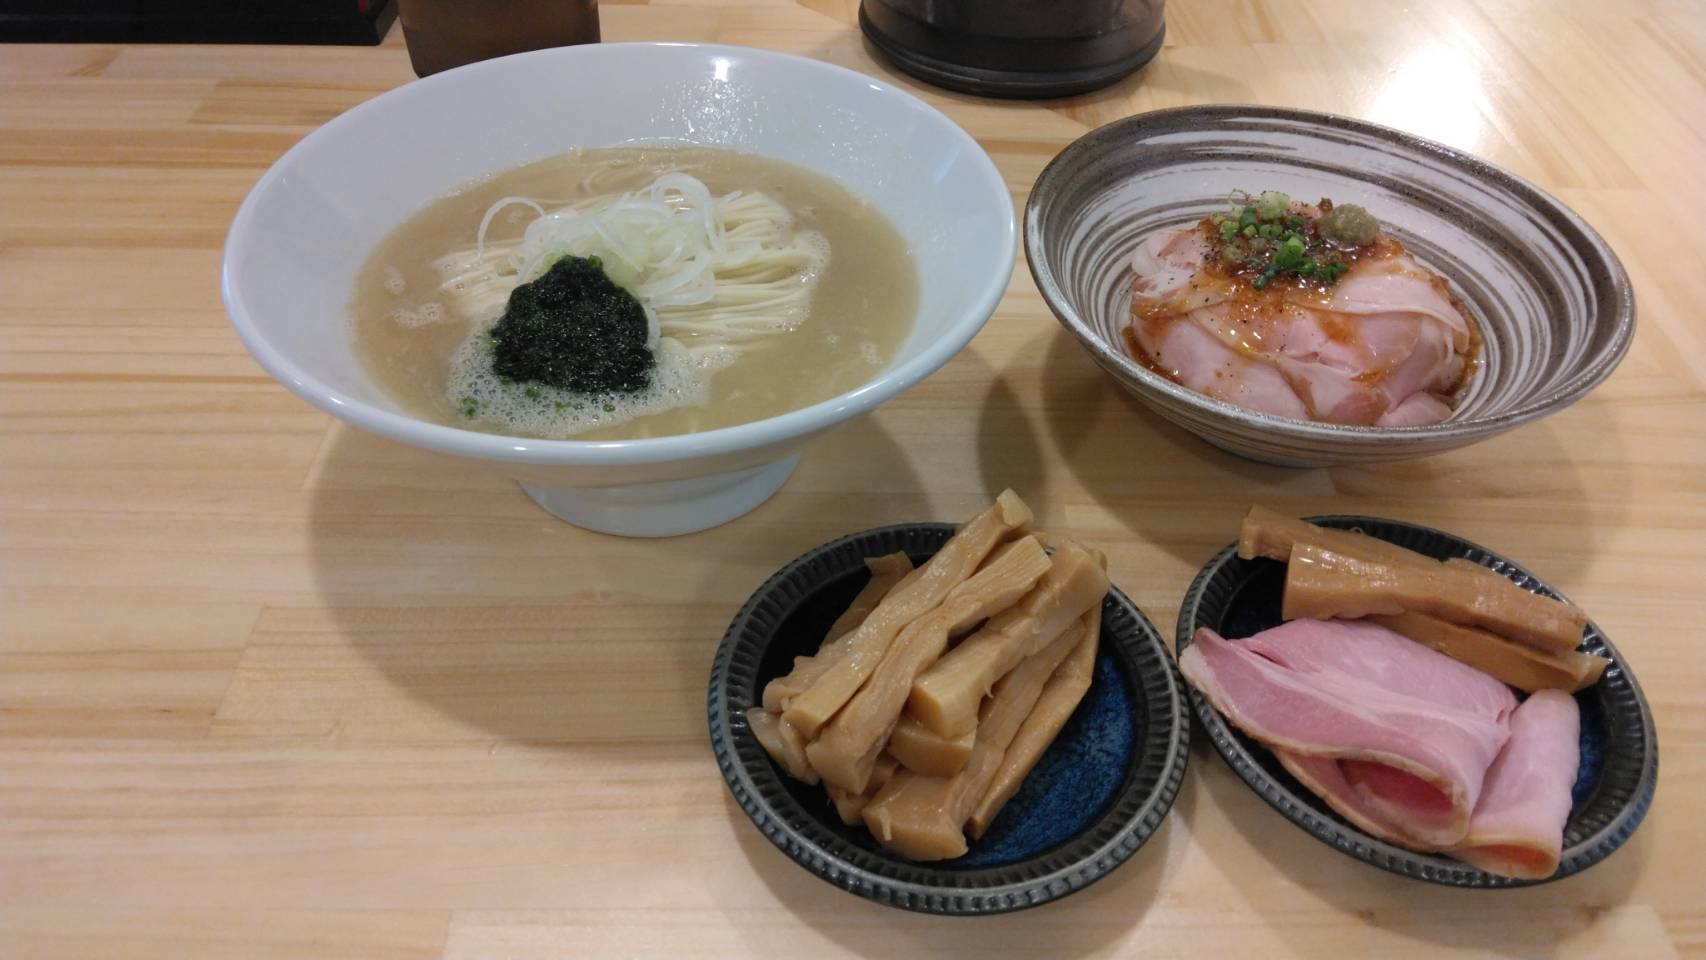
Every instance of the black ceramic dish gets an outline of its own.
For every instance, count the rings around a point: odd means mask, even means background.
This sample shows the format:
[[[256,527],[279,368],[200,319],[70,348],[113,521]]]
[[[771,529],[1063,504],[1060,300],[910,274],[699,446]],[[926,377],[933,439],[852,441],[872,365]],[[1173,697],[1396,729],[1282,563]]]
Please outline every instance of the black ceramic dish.
[[[1280,813],[1334,849],[1400,875],[1446,885],[1477,888],[1517,887],[1556,880],[1579,872],[1603,860],[1625,842],[1644,818],[1655,792],[1658,758],[1656,736],[1650,709],[1625,660],[1591,621],[1579,649],[1613,660],[1598,684],[1577,694],[1582,719],[1581,762],[1559,870],[1542,882],[1496,876],[1443,856],[1414,853],[1378,840],[1349,824],[1294,779],[1266,749],[1230,725],[1194,688],[1187,688],[1192,707],[1218,752],[1242,779]],[[1219,552],[1199,573],[1182,603],[1175,644],[1181,654],[1199,627],[1208,627],[1229,638],[1241,638],[1279,624],[1285,567],[1275,560],[1237,558],[1234,544]],[[1556,591],[1517,565],[1473,543],[1430,528],[1370,517],[1329,516],[1309,518],[1319,525],[1360,531],[1435,558],[1465,557],[1492,568],[1530,591],[1562,599]]]
[[[1065,896],[1103,877],[1132,855],[1151,836],[1172,804],[1185,770],[1189,724],[1176,668],[1155,628],[1122,593],[1113,589],[1104,602],[1101,647],[1091,688],[1069,722],[989,830],[959,860],[920,864],[882,850],[863,829],[843,825],[820,787],[803,785],[782,773],[754,739],[744,717],[768,681],[792,667],[793,657],[813,653],[830,625],[869,578],[862,559],[904,550],[918,563],[933,555],[954,532],[950,523],[922,523],[879,528],[834,540],[789,563],[756,591],[735,617],[715,656],[709,688],[709,735],[718,764],[737,801],[764,835],[792,859],[834,885],[880,903],[933,914],[978,915],[1026,908]]]

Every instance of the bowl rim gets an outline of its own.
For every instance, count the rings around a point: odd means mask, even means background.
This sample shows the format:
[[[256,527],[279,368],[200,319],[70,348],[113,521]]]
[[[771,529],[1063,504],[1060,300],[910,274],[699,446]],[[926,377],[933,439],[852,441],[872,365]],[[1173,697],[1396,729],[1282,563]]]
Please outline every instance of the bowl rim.
[[[1319,111],[1245,104],[1210,104],[1159,109],[1121,118],[1084,134],[1056,155],[1038,176],[1027,199],[1022,232],[1026,262],[1041,295],[1059,322],[1075,335],[1102,367],[1124,376],[1140,387],[1207,414],[1231,419],[1298,441],[1401,443],[1496,433],[1561,410],[1579,400],[1613,373],[1632,344],[1636,317],[1635,296],[1628,273],[1610,245],[1582,216],[1531,182],[1471,153],[1406,131],[1353,117]],[[1156,374],[1098,336],[1073,307],[1042,253],[1041,208],[1067,178],[1066,168],[1074,155],[1142,140],[1144,124],[1181,118],[1217,121],[1246,118],[1329,125],[1395,141],[1423,155],[1434,164],[1453,164],[1475,178],[1495,181],[1556,226],[1577,233],[1576,252],[1606,270],[1612,292],[1614,332],[1610,342],[1559,389],[1538,400],[1495,414],[1417,426],[1356,426],[1295,419],[1250,409],[1200,393]]]
[[[757,680],[764,647],[774,641],[774,633],[752,639],[755,620],[778,624],[821,588],[824,576],[848,570],[871,551],[933,552],[954,533],[953,523],[912,521],[853,532],[818,545],[778,569],[755,590],[732,619],[712,661],[707,702],[710,745],[729,791],[756,828],[790,859],[824,881],[873,902],[912,911],[956,916],[985,915],[1021,910],[1065,897],[1099,880],[1127,861],[1157,833],[1179,794],[1188,763],[1191,727],[1184,684],[1162,634],[1128,596],[1112,584],[1102,604],[1119,612],[1114,617],[1104,613],[1103,639],[1144,699],[1146,709],[1136,720],[1133,751],[1121,787],[1104,811],[1079,833],[1027,859],[950,874],[990,881],[935,884],[880,874],[847,860],[821,844],[765,795],[774,791],[790,797],[777,768],[752,737],[740,705],[731,696],[747,675]],[[1034,862],[1076,845],[1071,862],[1045,870]],[[949,872],[879,852],[872,857],[926,873]],[[1127,621],[1130,641],[1106,643],[1118,619]]]
[[[824,61],[762,49],[709,43],[623,42],[548,48],[473,63],[399,85],[360,103],[315,129],[279,157],[249,190],[232,221],[223,246],[220,287],[228,319],[251,356],[280,383],[321,410],[382,435],[419,446],[487,460],[529,464],[587,466],[634,466],[734,454],[807,435],[868,411],[919,382],[947,363],[977,335],[1005,294],[1017,257],[1017,229],[1010,195],[1002,175],[984,149],[957,123],[913,94],[879,78]],[[883,370],[860,386],[807,407],[752,422],[695,433],[626,440],[556,440],[493,434],[447,426],[388,410],[335,389],[277,352],[252,316],[237,278],[262,195],[275,188],[299,157],[317,148],[325,133],[361,123],[366,116],[404,98],[433,96],[434,91],[484,74],[504,71],[524,62],[630,56],[650,49],[677,56],[724,57],[774,64],[862,84],[893,99],[901,110],[923,117],[959,146],[989,194],[991,209],[1005,211],[998,259],[979,271],[984,277],[974,294],[964,298],[957,320],[912,358]]]
[[[1642,753],[1639,772],[1621,770],[1627,795],[1603,827],[1561,852],[1559,868],[1551,876],[1536,880],[1504,877],[1437,854],[1418,853],[1379,839],[1349,824],[1310,792],[1301,797],[1271,775],[1259,758],[1244,745],[1243,736],[1191,683],[1185,682],[1187,700],[1216,752],[1246,786],[1294,826],[1344,855],[1403,877],[1442,885],[1479,889],[1505,889],[1539,885],[1565,879],[1599,864],[1622,846],[1642,823],[1655,797],[1659,763],[1658,741],[1652,708],[1627,660],[1596,623],[1589,619],[1582,641],[1614,662],[1598,685],[1611,684],[1602,693],[1621,692],[1631,707]],[[1343,529],[1356,528],[1385,541],[1402,535],[1445,544],[1454,554],[1477,561],[1530,590],[1568,602],[1567,597],[1526,568],[1503,555],[1457,535],[1417,523],[1367,515],[1333,514],[1304,517],[1307,522]],[[1206,596],[1220,579],[1237,576],[1230,567],[1238,559],[1234,542],[1217,551],[1201,568],[1182,599],[1174,637],[1176,651],[1180,654],[1192,644]],[[1618,787],[1605,779],[1614,771],[1601,767],[1600,782],[1587,805],[1591,808],[1599,790]],[[1247,573],[1233,585],[1232,602],[1249,578]]]

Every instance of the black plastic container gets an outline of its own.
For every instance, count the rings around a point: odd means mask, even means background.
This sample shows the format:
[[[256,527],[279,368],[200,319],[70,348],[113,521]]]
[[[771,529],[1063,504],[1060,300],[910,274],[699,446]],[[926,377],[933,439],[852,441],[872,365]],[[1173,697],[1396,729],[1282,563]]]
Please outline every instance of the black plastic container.
[[[0,42],[111,43],[242,43],[378,45],[397,14],[394,0],[174,0],[170,2],[139,2],[135,0],[0,0]]]
[[[1159,51],[1164,37],[1164,0],[1058,0],[1044,4],[1035,0],[861,0],[860,25],[870,42],[904,71],[936,85],[986,96],[1017,98],[1051,98],[1085,92],[1111,84],[1138,69]]]

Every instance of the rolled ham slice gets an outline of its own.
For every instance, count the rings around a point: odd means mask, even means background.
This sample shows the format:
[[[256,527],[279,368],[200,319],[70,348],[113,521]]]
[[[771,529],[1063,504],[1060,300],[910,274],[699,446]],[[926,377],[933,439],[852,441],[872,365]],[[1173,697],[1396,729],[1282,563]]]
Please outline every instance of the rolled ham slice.
[[[1442,849],[1463,842],[1488,769],[1509,737],[1508,716],[1517,704],[1509,689],[1491,677],[1381,627],[1357,622],[1296,620],[1241,641],[1228,641],[1210,629],[1201,629],[1179,659],[1182,674],[1233,724],[1274,751],[1285,765],[1343,816],[1372,833],[1416,849]]]
[[[1511,736],[1489,771],[1466,838],[1450,854],[1487,872],[1524,879],[1545,879],[1557,871],[1562,851],[1562,835],[1572,807],[1572,790],[1578,772],[1580,717],[1575,698],[1558,690],[1543,690],[1527,698],[1511,717]]]

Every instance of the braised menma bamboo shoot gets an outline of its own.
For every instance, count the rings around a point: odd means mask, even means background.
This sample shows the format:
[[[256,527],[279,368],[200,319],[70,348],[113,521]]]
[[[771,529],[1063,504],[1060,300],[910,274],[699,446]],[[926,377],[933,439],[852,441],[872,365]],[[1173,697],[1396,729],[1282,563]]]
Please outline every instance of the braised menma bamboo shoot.
[[[993,507],[960,526],[938,553],[915,570],[902,553],[865,560],[872,575],[811,657],[797,657],[789,674],[772,680],[746,718],[757,741],[790,777],[821,785],[844,824],[864,823],[886,848],[922,860],[964,854],[968,820],[980,834],[1035,764],[1084,694],[1093,667],[1103,599],[1109,589],[1105,555],[1069,540],[1030,530],[1031,512],[1015,494],[1005,490]],[[927,674],[938,677],[921,699],[936,720],[949,719],[959,729],[947,734],[912,714],[910,704]]]
[[[973,838],[981,837],[1018,789],[1072,715],[1091,686],[1099,646],[1101,609],[1099,604],[1085,616],[1086,634],[1046,683],[1036,704],[1009,744],[995,775],[969,817],[968,830]]]
[[[979,631],[948,652],[914,683],[908,701],[908,713],[929,729],[944,737],[960,737],[976,727],[978,707],[998,679],[1027,657],[1041,650],[1106,595],[1110,583],[1095,555],[1070,541],[1062,541],[1056,548],[1049,571],[1014,607],[995,617]]]
[[[1381,596],[1365,598],[1386,613],[1409,611],[1430,613],[1452,622],[1478,626],[1538,649],[1562,653],[1576,648],[1588,621],[1584,612],[1572,605],[1525,590],[1502,575],[1464,557],[1442,561],[1356,531],[1322,527],[1254,505],[1241,523],[1238,556],[1247,559],[1260,556],[1292,564],[1302,546],[1306,557],[1322,552],[1345,558],[1340,565],[1371,576],[1402,577],[1412,599],[1424,592],[1442,604],[1455,600],[1460,606],[1478,608],[1454,615],[1446,609],[1423,609],[1386,585]],[[1362,615],[1343,613],[1343,618]]]
[[[964,771],[952,777],[928,777],[902,768],[863,810],[864,824],[883,845],[918,860],[936,860],[961,856],[968,850],[963,827],[997,775],[1006,750],[1039,699],[1048,680],[1063,661],[1086,638],[1086,627],[1082,620],[1039,653],[1027,659],[1002,679],[982,710],[973,750]]]
[[[1392,615],[1371,615],[1366,619],[1478,669],[1529,694],[1545,688],[1576,692],[1597,682],[1609,663],[1607,659],[1575,651],[1560,654],[1546,653],[1477,628],[1455,624],[1427,614],[1408,612]]]
[[[1012,606],[1050,569],[1050,560],[1034,536],[1002,545],[993,560],[951,591],[938,607],[906,627],[894,641],[866,681],[805,748],[811,766],[825,782],[851,792],[864,792],[874,761],[896,725],[917,676],[939,658],[951,637]],[[791,720],[795,710],[791,707],[782,716]]]
[[[862,811],[879,790],[890,780],[899,768],[898,762],[891,755],[885,754],[878,757],[867,790],[862,793],[852,793],[833,786],[827,786],[826,790],[843,823],[852,826],[862,823]]]
[[[748,709],[746,716],[753,734],[765,751],[793,777],[808,784],[816,784],[820,779],[811,767],[805,752],[806,742],[794,727],[780,716],[759,706]]]
[[[888,594],[872,613],[845,640],[845,653],[832,667],[784,705],[783,715],[806,737],[815,737],[823,725],[854,696],[882,659],[894,639],[906,626],[940,605],[952,590],[969,578],[991,551],[1012,532],[1029,524],[1032,512],[1011,489],[1003,492],[989,509],[961,527],[931,559]]]
[[[915,772],[937,776],[952,776],[964,768],[975,742],[975,731],[969,731],[958,738],[946,738],[926,728],[914,718],[903,715],[891,735],[888,744],[888,752],[902,765]]]
[[[1351,556],[1324,546],[1299,541],[1292,547],[1282,604],[1282,618],[1357,618],[1375,614],[1426,613],[1451,622],[1478,627],[1544,651],[1562,654],[1576,650],[1585,622],[1572,607],[1527,591],[1499,577],[1507,589],[1487,589],[1485,578],[1464,569],[1435,562],[1430,566],[1390,563]]]
[[[763,707],[774,712],[780,712],[788,701],[808,687],[846,653],[846,638],[867,619],[869,615],[891,591],[913,572],[913,564],[903,551],[884,556],[866,559],[865,563],[870,572],[870,578],[848,607],[831,626],[817,652],[813,656],[797,657],[790,673],[767,684],[763,694]]]

